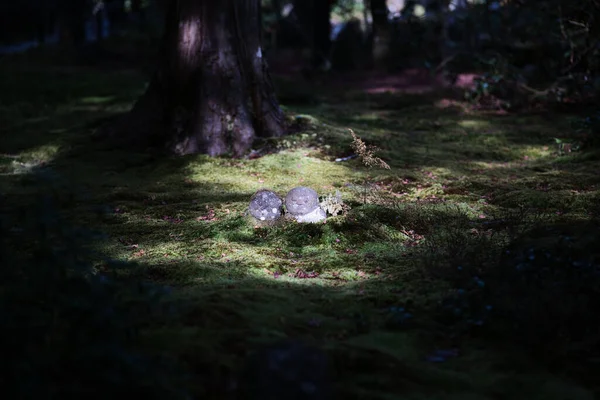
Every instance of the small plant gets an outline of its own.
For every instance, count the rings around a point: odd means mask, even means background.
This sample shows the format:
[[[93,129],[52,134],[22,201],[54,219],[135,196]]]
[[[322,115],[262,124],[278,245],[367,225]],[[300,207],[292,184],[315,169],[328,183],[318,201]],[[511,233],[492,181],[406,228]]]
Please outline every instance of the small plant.
[[[377,147],[368,145],[363,142],[361,138],[356,135],[352,129],[349,129],[353,139],[351,146],[360,159],[363,165],[370,169],[376,167],[390,170],[390,166],[380,158],[376,156],[376,152],[379,150]],[[371,186],[370,178],[366,176],[363,183],[363,203],[367,203],[368,188]]]
[[[557,147],[558,155],[560,156],[568,154],[572,152],[573,151],[578,149],[578,146],[574,146],[570,143],[565,142],[561,139],[557,138],[554,138],[556,145],[557,143]]]
[[[390,169],[390,166],[384,161],[380,158],[375,155],[375,152],[379,150],[376,146],[370,146],[366,144],[354,133],[352,129],[349,130],[353,138],[352,144],[351,145],[353,149],[359,157],[364,165],[369,168],[377,167],[385,169]]]
[[[336,191],[335,195],[333,194],[329,194],[322,200],[320,204],[321,208],[331,215],[335,216],[339,214],[344,214],[350,210],[350,206],[349,206],[343,202],[340,191]]]

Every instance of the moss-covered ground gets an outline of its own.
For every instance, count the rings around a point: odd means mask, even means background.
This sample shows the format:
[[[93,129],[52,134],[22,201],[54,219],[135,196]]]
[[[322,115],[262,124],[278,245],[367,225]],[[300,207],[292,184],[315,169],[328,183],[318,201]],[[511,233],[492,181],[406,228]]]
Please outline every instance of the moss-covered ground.
[[[74,222],[106,232],[107,240],[92,244],[105,255],[137,263],[127,274],[171,286],[175,298],[187,305],[177,320],[146,333],[152,349],[172,353],[198,374],[196,395],[216,398],[247,352],[260,343],[284,337],[297,338],[322,346],[333,360],[335,386],[342,399],[592,399],[598,389],[593,335],[551,332],[571,324],[565,316],[579,313],[572,289],[521,282],[513,272],[530,243],[551,253],[570,237],[576,256],[597,264],[599,179],[600,161],[595,150],[559,154],[554,138],[572,139],[575,116],[546,113],[501,115],[474,110],[444,91],[420,94],[393,93],[369,94],[354,87],[318,85],[282,78],[277,80],[282,105],[302,129],[290,137],[256,144],[256,149],[272,150],[256,159],[210,158],[202,155],[165,159],[137,148],[128,151],[109,149],[91,135],[100,124],[128,109],[145,88],[146,76],[134,70],[55,67],[46,62],[38,64],[5,58],[0,69],[0,186],[6,209],[24,207],[39,188],[28,181],[30,171],[47,166],[59,175],[64,185],[56,191],[61,209]],[[351,209],[346,215],[330,217],[325,224],[306,225],[289,222],[270,227],[257,227],[245,213],[251,195],[260,188],[270,188],[283,195],[295,185],[311,186],[322,195],[339,191]],[[349,127],[369,144],[377,145],[390,170],[365,168],[358,158],[336,163],[335,158],[351,154]],[[581,293],[597,293],[598,282],[578,282]],[[597,309],[576,321],[598,322]],[[565,319],[553,325],[555,315]]]

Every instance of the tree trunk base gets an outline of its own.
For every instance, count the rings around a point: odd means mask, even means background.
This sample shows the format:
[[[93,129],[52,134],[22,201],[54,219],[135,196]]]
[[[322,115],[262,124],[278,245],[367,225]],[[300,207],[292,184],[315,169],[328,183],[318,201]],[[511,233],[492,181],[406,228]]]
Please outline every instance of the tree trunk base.
[[[128,146],[145,147],[161,147],[168,152],[180,155],[201,153],[216,156],[228,154],[239,158],[250,150],[255,137],[276,137],[284,135],[288,131],[285,116],[278,104],[260,44],[259,6],[255,0],[224,0],[220,2],[199,2],[195,0],[181,0],[177,2],[170,2],[160,64],[146,92],[137,102],[129,113],[104,131],[106,139]]]

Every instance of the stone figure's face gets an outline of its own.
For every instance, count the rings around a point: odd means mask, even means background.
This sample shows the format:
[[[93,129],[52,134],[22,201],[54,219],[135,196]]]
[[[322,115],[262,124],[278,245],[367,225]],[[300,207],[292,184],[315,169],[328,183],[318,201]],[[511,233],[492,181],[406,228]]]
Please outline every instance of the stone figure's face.
[[[318,195],[314,190],[306,187],[296,187],[288,193],[285,199],[286,210],[293,215],[302,215],[307,214],[315,210],[319,206]]]
[[[250,202],[249,211],[253,217],[261,221],[271,221],[279,218],[282,212],[281,209],[283,202],[274,192],[266,190],[262,190],[255,193]]]

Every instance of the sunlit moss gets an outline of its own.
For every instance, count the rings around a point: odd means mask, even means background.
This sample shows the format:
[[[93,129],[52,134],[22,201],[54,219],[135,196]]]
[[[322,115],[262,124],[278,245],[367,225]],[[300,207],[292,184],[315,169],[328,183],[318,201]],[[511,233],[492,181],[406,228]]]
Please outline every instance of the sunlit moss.
[[[79,101],[83,104],[103,104],[111,102],[115,100],[115,96],[93,96],[89,97],[84,97]]]
[[[489,121],[478,119],[480,120],[475,120],[466,119],[459,121],[458,125],[464,128],[477,129],[483,129],[490,126],[491,125]]]
[[[485,256],[506,243],[507,233],[498,230],[487,242],[488,221],[501,223],[509,212],[525,207],[542,209],[555,218],[567,212],[579,219],[588,219],[599,193],[591,186],[597,183],[598,162],[592,157],[573,155],[557,158],[551,139],[564,128],[538,117],[494,117],[476,114],[468,117],[436,108],[435,103],[419,96],[332,94],[325,105],[289,106],[290,116],[304,120],[307,132],[267,143],[275,151],[257,159],[233,159],[195,156],[157,160],[144,153],[101,150],[86,137],[93,131],[86,124],[128,109],[143,86],[143,77],[99,72],[80,76],[81,83],[67,75],[50,80],[43,70],[33,74],[49,94],[39,97],[35,106],[18,106],[20,93],[1,110],[15,130],[0,139],[10,147],[10,153],[0,155],[0,171],[15,160],[46,162],[69,181],[81,197],[62,205],[73,219],[105,231],[109,237],[92,245],[104,254],[140,264],[122,273],[175,286],[175,298],[191,310],[185,321],[147,333],[148,339],[188,360],[208,358],[227,369],[239,361],[239,352],[230,343],[250,343],[291,335],[324,342],[338,365],[349,365],[339,376],[344,395],[362,394],[363,398],[391,398],[399,392],[404,399],[465,399],[524,398],[512,388],[516,385],[530,398],[590,398],[578,385],[564,383],[535,360],[497,348],[495,343],[479,343],[459,336],[461,356],[438,364],[427,361],[428,353],[445,345],[446,326],[438,326],[429,310],[456,287],[438,276],[450,274],[448,265],[466,259],[485,269]],[[256,227],[245,213],[251,195],[260,188],[271,188],[282,196],[296,185],[311,186],[322,195],[339,190],[352,209],[347,215],[329,218],[326,224],[307,225],[287,221],[269,228]],[[382,148],[380,155],[392,170],[368,170],[356,158],[338,163],[334,159],[351,154],[349,127],[368,143]],[[393,319],[390,308],[410,307],[418,322],[414,330]],[[439,257],[446,268],[439,275],[431,274],[425,262]],[[28,120],[37,106],[48,103],[47,120]],[[9,181],[16,194],[40,190],[21,182]],[[14,88],[5,78],[0,88]],[[11,115],[12,106],[23,112]],[[105,205],[104,213],[92,211]],[[24,93],[38,92],[30,86]]]

